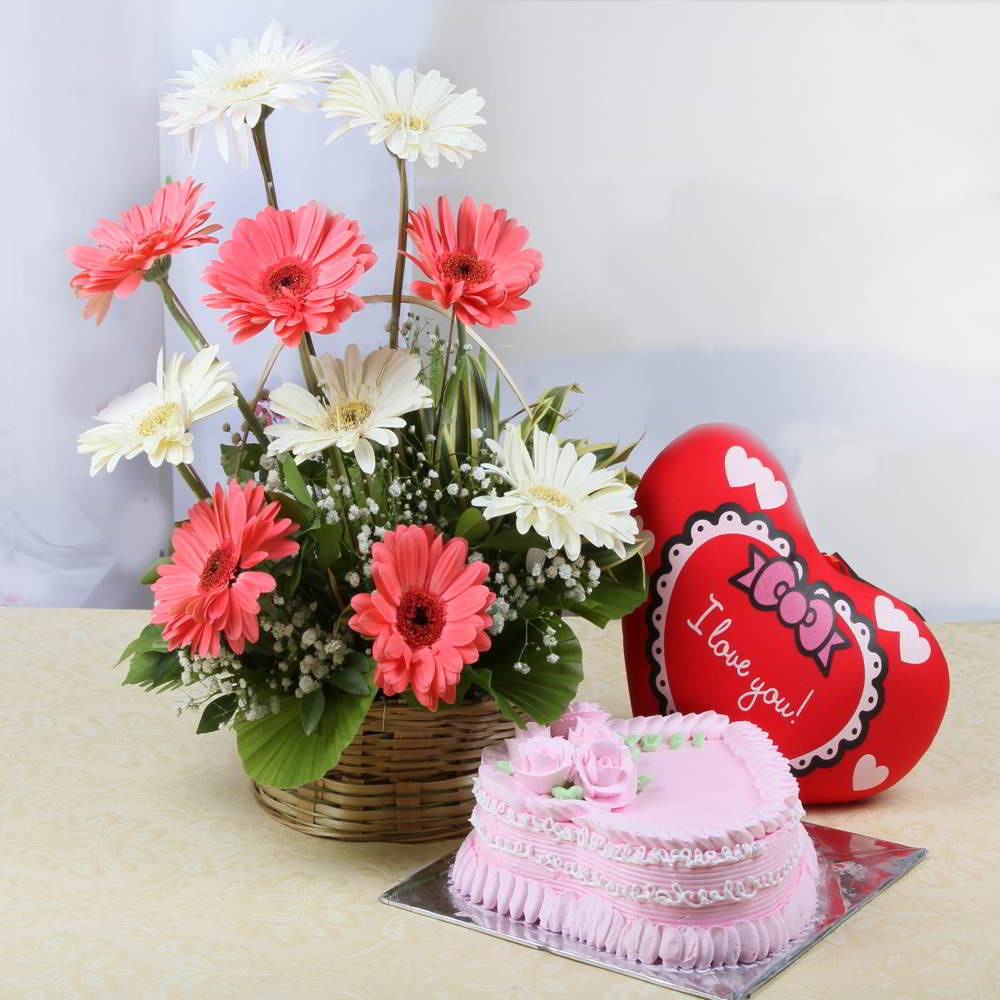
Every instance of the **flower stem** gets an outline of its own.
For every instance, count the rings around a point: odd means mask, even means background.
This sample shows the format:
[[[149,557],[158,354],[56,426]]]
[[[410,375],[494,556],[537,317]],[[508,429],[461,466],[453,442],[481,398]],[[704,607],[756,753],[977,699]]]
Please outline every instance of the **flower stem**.
[[[390,348],[397,348],[399,340],[399,325],[401,309],[403,281],[406,259],[404,255],[407,247],[408,197],[408,186],[406,168],[406,160],[390,154],[396,159],[399,179],[399,213],[397,247],[391,304],[391,309],[388,327]]]
[[[252,129],[252,133],[255,149],[260,165],[264,183],[266,199],[269,206],[273,208],[278,208],[276,191],[267,143],[265,122],[273,109],[265,106],[257,123]]]
[[[161,291],[166,307],[191,344],[198,350],[202,350],[210,346],[190,315],[177,296],[165,275],[156,281]],[[233,386],[239,408],[245,420],[259,442],[266,445],[267,439],[251,405],[236,385]]]
[[[252,130],[254,145],[263,178],[266,198],[269,207],[277,209],[278,203],[266,133],[266,120],[273,110],[265,106],[260,118]],[[315,356],[315,351],[310,333],[306,332],[299,340],[298,349],[299,357],[306,386],[313,395],[319,395],[319,387],[312,361]]]
[[[319,385],[313,362],[315,355],[315,350],[309,333],[305,333],[299,341],[298,350],[300,362],[307,388],[315,396],[319,396]]]
[[[195,494],[200,499],[210,499],[210,494],[208,489],[204,482],[192,466],[185,463],[179,463],[177,467],[179,473]]]
[[[434,439],[432,453],[432,460],[436,463],[439,452],[440,442],[440,433],[446,394],[448,385],[450,360],[457,317],[457,312],[453,308],[449,325],[448,339],[443,361],[443,368],[441,392],[438,404],[434,430]]]

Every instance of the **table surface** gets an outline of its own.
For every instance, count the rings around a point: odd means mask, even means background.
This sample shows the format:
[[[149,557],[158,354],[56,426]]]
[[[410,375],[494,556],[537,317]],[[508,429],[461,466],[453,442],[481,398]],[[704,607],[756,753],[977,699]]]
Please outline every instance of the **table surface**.
[[[419,846],[334,843],[294,833],[268,818],[255,804],[228,731],[195,737],[196,716],[174,714],[178,692],[155,695],[120,685],[124,671],[111,668],[120,651],[147,620],[146,612],[0,608],[5,704],[0,717],[0,916],[0,997],[20,1000],[224,998],[294,1000],[342,998],[551,998],[618,1000],[680,994],[380,904],[378,894],[455,846],[456,841]],[[809,820],[930,849],[930,857],[762,990],[765,1000],[873,997],[995,997],[1000,995],[997,852],[999,755],[994,740],[999,688],[1000,624],[974,623],[935,626],[952,671],[952,700],[938,738],[926,757],[900,785],[863,804],[808,809]],[[580,622],[587,677],[580,692],[619,715],[628,713],[618,627],[602,632]]]

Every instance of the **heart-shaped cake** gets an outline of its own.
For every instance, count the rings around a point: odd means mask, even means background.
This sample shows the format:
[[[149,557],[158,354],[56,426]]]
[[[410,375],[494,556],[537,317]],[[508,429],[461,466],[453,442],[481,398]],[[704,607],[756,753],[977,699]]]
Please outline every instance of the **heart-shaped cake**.
[[[783,468],[763,443],[740,427],[705,424],[669,444],[648,469],[636,494],[640,515],[656,542],[646,561],[651,583],[649,601],[624,621],[625,654],[633,712],[714,710],[756,723],[770,735],[798,778],[803,802],[834,802],[866,797],[892,786],[915,765],[932,741],[943,717],[949,688],[946,660],[929,628],[914,608],[857,576],[841,557],[821,554],[808,531]]]
[[[470,900],[506,917],[533,923],[627,959],[687,969],[705,969],[759,960],[783,949],[814,919],[817,865],[813,844],[800,821],[803,813],[788,765],[759,727],[711,712],[612,720],[595,704],[575,704],[552,728],[533,725],[504,747],[485,750],[476,784],[473,829],[458,852],[452,871],[453,889]]]

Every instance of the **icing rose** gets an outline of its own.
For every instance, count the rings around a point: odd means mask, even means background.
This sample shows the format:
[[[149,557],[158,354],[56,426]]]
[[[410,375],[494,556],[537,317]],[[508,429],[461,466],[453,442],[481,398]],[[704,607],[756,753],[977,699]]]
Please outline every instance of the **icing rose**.
[[[638,776],[633,756],[629,747],[616,737],[578,745],[573,750],[573,766],[577,783],[583,788],[586,799],[611,809],[625,806],[635,798],[637,792]]]
[[[566,739],[547,736],[537,736],[507,741],[509,760],[514,780],[523,787],[537,794],[548,795],[552,787],[562,785],[568,778],[573,764],[573,747]]]
[[[600,706],[593,702],[574,701],[567,708],[564,714],[557,720],[551,724],[550,728],[553,736],[567,737],[570,731],[578,722],[583,720],[601,723],[606,723],[610,717]]]
[[[621,741],[622,737],[617,734],[600,721],[588,719],[579,719],[565,737],[575,745],[603,740],[616,740]]]
[[[518,731],[513,739],[518,740],[523,740],[531,738],[544,737],[549,737],[552,735],[548,726],[542,725],[532,721],[528,721],[525,725],[523,729]]]

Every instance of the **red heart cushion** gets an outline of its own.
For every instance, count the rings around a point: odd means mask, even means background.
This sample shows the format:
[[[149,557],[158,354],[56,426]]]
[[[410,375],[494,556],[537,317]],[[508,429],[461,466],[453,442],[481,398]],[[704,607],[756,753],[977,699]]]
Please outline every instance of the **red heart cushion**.
[[[904,776],[927,750],[943,718],[950,688],[946,660],[929,628],[914,608],[856,576],[841,557],[821,554],[810,535],[782,467],[764,444],[744,428],[703,424],[670,443],[647,470],[637,491],[638,511],[656,542],[646,561],[650,577],[650,599],[624,621],[625,655],[633,714],[714,710],[736,719],[748,719],[766,730],[793,766],[804,802],[835,802],[863,798],[884,790]]]

